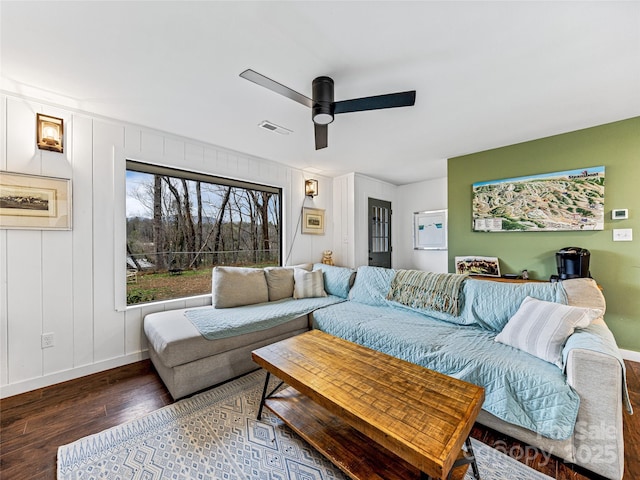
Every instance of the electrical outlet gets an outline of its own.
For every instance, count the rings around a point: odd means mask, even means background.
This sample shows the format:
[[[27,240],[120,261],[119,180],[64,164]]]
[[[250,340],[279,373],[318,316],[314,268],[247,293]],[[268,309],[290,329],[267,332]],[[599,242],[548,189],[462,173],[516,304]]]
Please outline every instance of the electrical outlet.
[[[42,349],[49,348],[54,346],[54,333],[46,333],[41,335],[41,347]]]

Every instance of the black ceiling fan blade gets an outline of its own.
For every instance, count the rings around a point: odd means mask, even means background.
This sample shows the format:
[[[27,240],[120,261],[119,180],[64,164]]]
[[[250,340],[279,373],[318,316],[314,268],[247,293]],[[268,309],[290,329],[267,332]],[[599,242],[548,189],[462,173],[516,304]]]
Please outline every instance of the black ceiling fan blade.
[[[411,106],[415,104],[416,91],[410,91],[394,93],[348,100],[340,101],[334,103],[334,114],[353,112],[382,109]]]
[[[325,148],[328,146],[328,125],[324,125],[314,124],[315,140],[315,149],[317,150]]]
[[[261,74],[250,69],[247,69],[240,74],[241,77],[275,92],[310,108],[312,107],[313,101],[309,98]]]

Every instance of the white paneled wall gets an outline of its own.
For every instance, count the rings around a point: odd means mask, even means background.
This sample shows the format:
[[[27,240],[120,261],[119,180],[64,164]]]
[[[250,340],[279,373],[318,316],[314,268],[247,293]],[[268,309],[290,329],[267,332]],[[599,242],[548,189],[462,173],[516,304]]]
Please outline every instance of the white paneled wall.
[[[368,265],[368,198],[374,198],[380,200],[391,202],[392,214],[392,262],[392,267],[395,267],[396,263],[397,247],[397,233],[396,216],[397,212],[395,203],[397,187],[392,184],[375,179],[359,174],[355,174],[354,179],[354,230],[355,266]]]
[[[92,153],[93,149],[93,120],[84,116],[75,115],[71,127],[74,140],[72,145],[73,187],[73,224],[72,237],[73,259],[71,267],[73,282],[73,327],[72,331],[73,343],[73,367],[93,364],[94,358],[94,324],[93,320],[94,302],[93,235],[93,186],[94,182]]]
[[[117,310],[117,298],[125,289],[125,277],[118,278],[125,265],[124,219],[121,213],[124,203],[124,159],[130,159],[283,187],[283,217],[284,257],[289,252],[302,205],[327,210],[326,235],[296,235],[288,264],[320,260],[323,249],[333,249],[334,221],[339,224],[343,221],[333,215],[333,179],[312,175],[319,180],[320,196],[305,200],[303,188],[306,173],[277,163],[176,136],[83,113],[53,107],[44,103],[11,95],[1,95],[0,100],[0,170],[68,178],[72,180],[73,229],[68,231],[0,230],[0,396],[4,397],[146,358],[146,343],[142,329],[142,318],[150,312],[210,304],[209,295]],[[64,154],[43,151],[36,148],[35,113],[44,113],[63,118],[65,123]],[[55,333],[55,347],[41,349],[42,333]]]
[[[334,178],[333,195],[334,193],[334,205],[333,216],[336,220],[334,227],[334,242],[333,258],[336,265],[346,266],[356,268],[354,237],[355,227],[354,215],[355,215],[354,193],[355,183],[355,174],[352,173]]]
[[[396,249],[396,268],[415,269],[443,273],[448,272],[448,250],[413,250],[413,213],[419,211],[447,209],[447,178],[440,178],[401,186],[397,189],[397,208],[394,218],[398,231],[397,242],[394,242]]]
[[[334,217],[336,221],[334,228],[334,258],[338,264],[353,267],[368,264],[368,197],[392,202],[392,244],[393,248],[392,267],[406,269],[416,269],[440,272],[447,272],[447,251],[413,251],[413,211],[445,209],[447,201],[447,185],[446,178],[435,179],[401,186],[397,186],[356,173],[352,173],[334,178]]]

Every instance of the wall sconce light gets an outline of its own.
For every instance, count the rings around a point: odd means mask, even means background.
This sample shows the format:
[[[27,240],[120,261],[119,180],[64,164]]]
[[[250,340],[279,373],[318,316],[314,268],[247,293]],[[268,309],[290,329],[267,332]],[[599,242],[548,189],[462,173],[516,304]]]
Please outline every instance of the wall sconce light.
[[[39,114],[37,114],[37,145],[39,149],[48,150],[63,153],[63,119]]]
[[[308,179],[310,180],[305,180],[305,195],[311,197],[317,196],[318,194],[318,181],[314,179]]]

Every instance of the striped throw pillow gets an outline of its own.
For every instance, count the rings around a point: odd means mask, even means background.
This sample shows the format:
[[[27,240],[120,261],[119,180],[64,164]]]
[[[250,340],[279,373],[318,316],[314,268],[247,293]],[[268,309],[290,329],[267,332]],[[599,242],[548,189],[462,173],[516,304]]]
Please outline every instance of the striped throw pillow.
[[[298,268],[294,268],[294,293],[293,297],[296,299],[318,297],[326,297],[327,295],[324,289],[324,279],[322,270],[316,270],[311,272]]]
[[[515,314],[510,319],[502,331],[496,336],[495,341],[514,347],[563,368],[562,357],[562,350],[569,336],[578,328],[585,328],[595,319],[602,315],[602,310],[570,306],[541,300],[527,296],[524,300]]]

